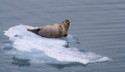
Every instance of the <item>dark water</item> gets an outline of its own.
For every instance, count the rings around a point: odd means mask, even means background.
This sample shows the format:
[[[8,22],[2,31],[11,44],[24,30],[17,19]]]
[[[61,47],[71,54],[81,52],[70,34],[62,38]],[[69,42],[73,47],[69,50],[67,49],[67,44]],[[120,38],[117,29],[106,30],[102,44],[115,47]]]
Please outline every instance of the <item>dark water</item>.
[[[124,72],[125,70],[125,1],[123,0],[72,0],[24,0],[0,0],[0,58],[0,72],[51,72],[70,72],[68,71],[75,72]],[[8,38],[4,35],[3,31],[4,31],[13,26],[21,24],[36,26],[41,26],[52,23],[63,21],[65,19],[70,19],[72,23],[69,33],[72,34],[77,35],[78,39],[79,37],[80,44],[79,48],[80,48],[84,50],[90,51],[112,58],[112,61],[107,62],[90,64],[86,66],[80,65],[82,64],[62,65],[52,65],[44,64],[32,63],[32,64],[28,62],[30,60],[26,60],[18,59],[11,55],[7,54],[4,53],[3,46],[7,41],[8,43]]]

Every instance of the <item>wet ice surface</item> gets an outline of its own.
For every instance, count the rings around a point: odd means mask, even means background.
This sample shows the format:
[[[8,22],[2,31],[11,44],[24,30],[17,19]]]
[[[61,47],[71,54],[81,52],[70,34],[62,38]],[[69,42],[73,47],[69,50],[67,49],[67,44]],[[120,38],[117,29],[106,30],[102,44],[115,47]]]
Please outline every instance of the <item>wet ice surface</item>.
[[[78,44],[78,39],[75,37],[71,35],[70,35],[65,38],[45,38],[37,35],[31,32],[27,31],[27,28],[34,29],[32,28],[37,28],[37,27],[22,25],[18,25],[13,27],[12,27],[7,30],[4,34],[9,37],[9,40],[13,43],[11,43],[13,48],[14,47],[16,50],[14,54],[14,60],[15,58],[24,59],[30,59],[31,62],[37,63],[41,63],[58,64],[63,64],[75,62],[83,64],[93,63],[98,62],[108,61],[111,59],[107,57],[106,56],[102,56],[98,54],[91,52],[83,51],[81,51],[77,48],[73,48],[75,47],[70,46],[73,42],[73,44]],[[68,44],[69,46],[67,46]]]

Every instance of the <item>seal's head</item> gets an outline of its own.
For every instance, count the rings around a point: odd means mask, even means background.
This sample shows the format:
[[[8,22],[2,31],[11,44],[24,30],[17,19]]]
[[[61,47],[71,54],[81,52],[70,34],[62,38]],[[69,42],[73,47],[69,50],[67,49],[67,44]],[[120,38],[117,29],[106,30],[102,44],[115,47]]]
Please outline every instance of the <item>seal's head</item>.
[[[60,24],[59,29],[62,34],[63,35],[65,36],[63,37],[67,36],[67,35],[69,28],[70,24],[70,20],[67,19]]]

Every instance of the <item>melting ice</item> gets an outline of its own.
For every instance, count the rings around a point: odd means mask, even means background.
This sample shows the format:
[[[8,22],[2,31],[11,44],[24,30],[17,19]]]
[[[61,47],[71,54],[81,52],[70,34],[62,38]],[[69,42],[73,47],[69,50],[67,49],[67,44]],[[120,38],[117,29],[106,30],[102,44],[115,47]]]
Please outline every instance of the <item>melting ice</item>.
[[[12,27],[7,30],[4,34],[9,37],[9,38],[12,42],[12,46],[16,49],[17,49],[16,55],[20,57],[26,58],[30,58],[32,62],[36,62],[53,63],[65,63],[76,62],[84,64],[92,63],[97,62],[101,62],[111,60],[108,57],[99,55],[95,53],[91,52],[82,52],[77,49],[79,48],[75,48],[71,47],[67,48],[64,46],[67,45],[67,41],[65,39],[57,38],[45,38],[37,35],[28,31],[27,32],[27,28],[33,29],[31,28],[38,28],[36,27],[29,26],[23,25],[18,25],[13,27]],[[69,39],[69,43],[70,42],[74,41],[72,35],[69,35],[67,38],[68,41]]]

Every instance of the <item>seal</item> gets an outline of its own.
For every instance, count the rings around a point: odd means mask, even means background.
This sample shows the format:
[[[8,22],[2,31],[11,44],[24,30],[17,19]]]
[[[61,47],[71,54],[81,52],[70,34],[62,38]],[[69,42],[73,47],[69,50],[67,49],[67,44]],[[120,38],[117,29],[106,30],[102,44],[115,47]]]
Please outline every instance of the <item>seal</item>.
[[[43,37],[54,38],[62,37],[66,37],[69,29],[70,23],[71,22],[67,19],[65,20],[61,23],[52,24],[50,25],[44,26],[40,28],[34,29],[28,29],[26,30],[34,33]]]

